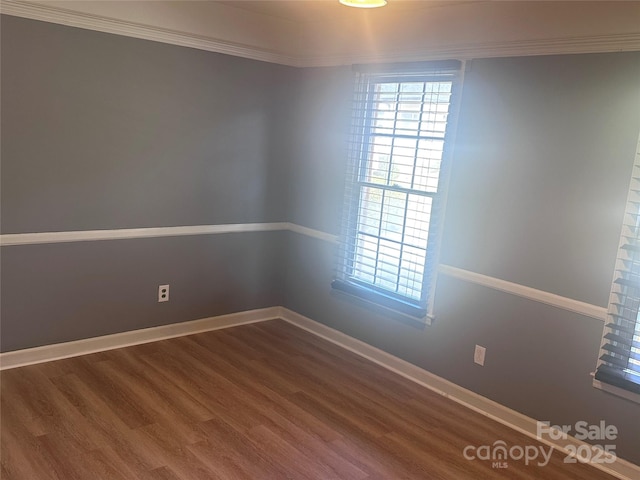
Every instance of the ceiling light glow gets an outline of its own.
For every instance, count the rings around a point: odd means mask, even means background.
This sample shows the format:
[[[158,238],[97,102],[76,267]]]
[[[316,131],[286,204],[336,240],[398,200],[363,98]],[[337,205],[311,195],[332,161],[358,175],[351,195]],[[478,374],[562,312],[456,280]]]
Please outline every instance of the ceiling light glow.
[[[387,4],[387,0],[338,0],[342,4],[350,7],[363,8],[373,8],[382,7]]]

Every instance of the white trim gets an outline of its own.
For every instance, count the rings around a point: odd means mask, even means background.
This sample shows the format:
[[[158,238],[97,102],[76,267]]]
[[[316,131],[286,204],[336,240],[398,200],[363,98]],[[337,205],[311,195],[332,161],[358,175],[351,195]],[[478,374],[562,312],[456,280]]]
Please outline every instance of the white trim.
[[[626,399],[632,401],[636,403],[640,403],[640,394],[602,382],[594,378],[592,383],[593,387],[599,389],[603,391]]]
[[[395,53],[368,55],[338,55],[310,56],[300,60],[296,66],[305,67],[322,67],[357,64],[409,62],[451,59],[468,60],[481,58],[546,55],[617,52],[624,51],[640,51],[640,33],[600,35],[533,40],[464,44],[449,46],[440,46],[431,51],[420,50],[408,53]]]
[[[553,447],[563,453],[568,454],[567,445],[577,446],[587,445],[591,449],[591,446],[569,435],[566,440],[560,441],[537,437],[537,421],[531,418],[431,373],[423,369],[379,349],[285,308],[281,307],[281,318],[292,324],[375,363],[422,386],[472,410],[496,421],[531,438]],[[640,467],[618,457],[612,464],[590,464],[594,467],[622,480],[631,480],[640,478]]]
[[[167,29],[116,19],[74,11],[48,5],[27,3],[19,0],[1,0],[0,5],[0,12],[3,14],[113,34],[170,44],[263,61],[292,66],[296,66],[300,62],[295,57],[251,46],[226,41],[185,32]]]
[[[11,234],[0,235],[0,246],[5,247],[12,246],[72,242],[148,238],[172,236],[204,235],[252,232],[279,231],[289,231],[331,243],[338,243],[338,236],[289,222],[266,223],[231,224],[123,229],[50,232]],[[438,273],[467,281],[574,312],[603,321],[607,319],[607,309],[594,305],[507,281],[446,265],[440,263]]]
[[[128,239],[176,236],[220,234],[252,232],[277,231],[290,231],[332,243],[337,243],[337,236],[307,227],[287,222],[273,222],[266,223],[230,224],[165,227],[157,227],[126,229],[68,231],[54,232],[41,232],[0,235],[0,246],[28,245],[37,244]]]
[[[219,316],[80,340],[9,352],[0,353],[0,370],[3,370],[145,343],[280,318],[293,325],[354,353],[482,415],[558,450],[566,454],[568,445],[576,446],[589,445],[570,436],[561,442],[537,437],[537,421],[453,383],[379,349],[283,307],[270,307]],[[640,467],[618,457],[612,464],[591,464],[596,468],[622,480],[632,480],[640,477]]]
[[[173,30],[69,10],[42,4],[35,4],[17,0],[1,0],[0,11],[4,14],[103,32],[165,43],[297,67],[313,67],[343,65],[358,63],[368,63],[433,60],[448,58],[464,59],[515,56],[632,51],[640,50],[640,33],[583,36],[519,41],[496,42],[483,44],[475,43],[436,47],[432,50],[424,49],[415,52],[371,55],[341,55],[293,56],[252,46],[235,43],[182,31]]]
[[[457,132],[465,84],[465,77],[467,69],[467,60],[462,60],[460,67],[452,86],[452,92],[458,91],[452,98],[453,102],[450,107],[451,113],[446,122],[446,126],[443,155],[441,163],[439,186],[439,195],[435,196],[432,205],[440,203],[439,208],[440,215],[435,215],[438,223],[435,229],[437,236],[435,240],[436,247],[433,262],[434,267],[431,272],[431,277],[428,284],[429,288],[427,304],[427,314],[430,326],[435,320],[435,302],[438,278],[438,267],[440,260],[446,215],[450,181],[455,151]]]
[[[607,309],[605,308],[533,288],[492,277],[443,264],[441,264],[438,269],[439,273],[497,290],[550,305],[597,319],[605,322],[607,318]]]
[[[287,229],[293,232],[332,243],[338,243],[338,236],[314,229],[296,224],[292,223],[287,223]]]
[[[636,203],[639,195],[635,188],[638,183],[638,177],[636,174],[636,169],[640,169],[640,133],[639,135],[636,150],[635,160],[631,170],[624,216],[620,226],[619,243],[616,258],[615,266],[611,282],[611,288],[608,303],[609,311],[616,314],[618,309],[615,304],[618,300],[617,290],[615,281],[622,276],[622,272],[627,271],[629,267],[625,264],[629,254],[622,248],[628,241],[624,235],[626,227],[627,216],[630,215],[633,219],[638,207]],[[615,386],[600,382],[594,378],[593,386],[609,393],[620,396],[640,404],[640,394],[634,393]],[[600,349],[597,357],[596,370],[604,363],[602,356],[610,353],[604,348],[608,341],[606,335],[611,331],[607,326],[603,330],[600,346]]]
[[[270,307],[268,308],[246,311],[191,321],[171,324],[79,340],[8,352],[0,353],[0,370],[4,370],[19,367],[119,348],[214,330],[279,318],[280,314],[280,307]]]
[[[284,222],[266,223],[230,224],[168,227],[160,227],[125,229],[48,232],[12,234],[0,234],[0,246],[26,245],[37,244],[88,241],[111,240],[176,236],[254,232],[289,230],[292,224]]]

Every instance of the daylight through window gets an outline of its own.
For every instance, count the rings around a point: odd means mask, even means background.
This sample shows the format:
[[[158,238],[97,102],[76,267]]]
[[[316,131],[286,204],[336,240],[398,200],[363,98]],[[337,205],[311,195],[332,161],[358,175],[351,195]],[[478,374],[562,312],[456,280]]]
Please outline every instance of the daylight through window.
[[[624,218],[615,274],[610,297],[607,323],[605,329],[596,376],[596,380],[636,393],[640,393],[640,196],[640,140],[639,142],[628,197],[627,206]]]
[[[370,296],[376,294],[421,308],[425,305],[436,243],[437,216],[442,187],[441,174],[445,157],[445,145],[451,117],[451,105],[456,76],[454,71],[435,71],[407,74],[361,74],[358,83],[351,153],[351,176],[349,180],[343,229],[344,238],[338,287],[346,287],[353,293],[359,291]]]

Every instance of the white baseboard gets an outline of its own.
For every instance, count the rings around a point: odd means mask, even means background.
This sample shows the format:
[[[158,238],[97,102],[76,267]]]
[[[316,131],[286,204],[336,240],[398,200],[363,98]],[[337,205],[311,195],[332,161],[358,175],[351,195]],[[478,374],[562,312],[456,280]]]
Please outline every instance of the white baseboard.
[[[280,318],[280,307],[268,307],[270,308],[259,309],[206,318],[197,320],[171,324],[91,338],[2,353],[0,353],[0,370],[13,368],[88,354],[176,337],[279,318]]]
[[[538,437],[536,420],[453,383],[379,349],[285,308],[281,308],[281,318],[290,323],[371,361],[426,388],[473,410],[529,437],[554,448],[563,453],[568,454],[567,446],[570,445],[577,448],[583,445],[592,448],[589,444],[570,436],[560,441]],[[640,479],[640,467],[618,457],[612,464],[590,464],[594,467],[622,480]]]
[[[270,307],[219,316],[69,342],[9,352],[0,353],[0,370],[13,368],[119,348],[176,337],[280,318],[295,326],[333,343],[466,407],[562,452],[568,454],[567,446],[579,447],[583,445],[591,446],[571,436],[561,441],[537,437],[537,421],[431,373],[423,369],[368,344],[283,307]],[[596,468],[622,480],[632,480],[640,478],[640,467],[618,457],[612,464],[590,464]]]

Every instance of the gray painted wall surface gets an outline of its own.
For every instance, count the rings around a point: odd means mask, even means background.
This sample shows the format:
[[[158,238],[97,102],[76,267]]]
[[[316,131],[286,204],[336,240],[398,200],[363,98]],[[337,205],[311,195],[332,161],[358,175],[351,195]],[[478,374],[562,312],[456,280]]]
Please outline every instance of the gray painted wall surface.
[[[274,221],[288,221],[338,234],[351,96],[350,68],[292,69],[193,50],[3,16],[2,25],[2,233]],[[336,246],[296,234],[276,232],[62,244],[2,248],[2,351],[76,339],[272,305],[283,305],[367,342],[532,417],[557,423],[604,420],[619,426],[618,454],[640,465],[640,406],[594,389],[589,374],[594,367],[602,329],[602,322],[442,276],[436,293],[436,325],[423,329],[360,306],[330,291]],[[466,80],[444,235],[443,262],[602,306],[606,304],[635,142],[640,128],[639,53],[473,61]],[[473,344],[488,347],[485,368],[472,364]],[[159,283],[171,283],[171,302],[156,304],[156,290]]]
[[[608,297],[630,176],[640,130],[640,53],[473,60],[466,75],[452,174],[441,262],[597,305],[607,306]]]
[[[277,139],[279,99],[289,68],[186,48],[11,17],[2,16],[2,233],[12,233],[275,221],[284,220],[284,202],[277,187],[278,173],[269,163]]]
[[[281,174],[271,160],[278,151],[280,106],[289,68],[201,51],[11,17],[2,16],[2,152],[2,233],[14,233],[280,221],[286,218],[286,197],[278,184]],[[281,304],[281,233],[247,234],[127,240],[2,247],[1,350],[8,351]],[[157,304],[157,286],[170,283],[170,303]]]
[[[294,70],[289,103],[287,107],[288,114],[282,117],[283,124],[288,126],[289,134],[287,138],[285,156],[277,159],[287,175],[282,187],[286,189],[288,199],[287,218],[291,222],[334,234],[339,232],[345,181],[347,144],[352,108],[352,71],[350,67],[334,68],[309,68]]]
[[[224,235],[177,237],[16,246],[2,248],[2,351],[7,351],[98,336],[282,304],[281,280],[282,246],[286,232],[256,232]],[[157,303],[157,287],[163,284],[170,284],[170,302]]]
[[[601,306],[607,304],[627,190],[640,127],[640,53],[474,60],[466,75],[452,169],[441,259],[444,263]],[[436,325],[420,328],[357,304],[329,289],[335,266],[335,246],[298,235],[289,236],[286,304],[289,308],[407,360],[460,385],[532,417],[558,424],[575,424],[579,419],[594,423],[602,419],[619,427],[621,433],[617,443],[619,456],[640,464],[640,406],[593,388],[590,374],[595,368],[603,326],[601,321],[440,275],[435,301]],[[338,233],[332,219],[342,200],[337,186],[343,184],[344,164],[334,158],[319,165],[318,160],[329,156],[344,139],[333,134],[301,144],[291,161],[298,182],[306,188],[291,189],[297,223]],[[300,101],[308,113],[335,103],[334,117],[322,118],[329,125],[343,125],[344,79],[350,76],[348,68],[322,71],[323,78],[340,78],[321,87],[312,79],[303,79],[317,94]],[[475,343],[488,347],[485,368],[472,363]],[[314,160],[304,155],[305,149],[314,150]],[[305,195],[311,184],[313,195]]]

